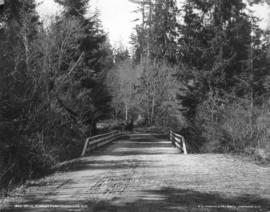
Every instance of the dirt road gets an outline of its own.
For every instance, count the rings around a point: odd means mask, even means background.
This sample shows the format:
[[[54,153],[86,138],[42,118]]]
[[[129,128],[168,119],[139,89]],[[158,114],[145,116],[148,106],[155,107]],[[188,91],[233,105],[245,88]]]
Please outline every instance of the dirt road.
[[[231,156],[214,154],[196,155],[183,155],[166,140],[152,135],[134,135],[127,139],[117,141],[103,149],[94,152],[89,156],[63,166],[59,172],[36,182],[30,183],[28,187],[17,191],[9,201],[8,205],[14,205],[12,209],[1,211],[62,211],[90,211],[129,212],[202,211],[270,211],[270,168],[256,165],[252,163],[239,160]]]

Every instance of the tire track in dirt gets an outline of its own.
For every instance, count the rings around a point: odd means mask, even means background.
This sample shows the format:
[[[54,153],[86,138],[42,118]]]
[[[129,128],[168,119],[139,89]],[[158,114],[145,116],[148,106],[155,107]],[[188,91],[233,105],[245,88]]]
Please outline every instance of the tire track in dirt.
[[[101,196],[106,199],[110,199],[115,198],[125,191],[127,187],[131,184],[134,179],[136,175],[136,169],[139,165],[139,160],[128,160],[127,159],[126,164],[121,164],[125,169],[123,173],[117,173],[117,171],[111,171],[104,176],[101,176],[94,185],[90,187],[89,192],[90,194],[94,194],[100,196]],[[114,165],[116,166],[120,165],[116,162],[114,162]]]

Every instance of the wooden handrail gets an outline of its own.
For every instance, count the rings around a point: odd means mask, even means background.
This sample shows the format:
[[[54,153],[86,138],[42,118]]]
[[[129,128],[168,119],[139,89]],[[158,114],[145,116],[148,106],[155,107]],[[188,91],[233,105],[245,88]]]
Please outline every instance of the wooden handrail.
[[[117,131],[113,131],[113,132],[108,133],[91,137],[87,138],[85,142],[81,156],[82,157],[84,157],[87,150],[93,150],[97,148],[105,145],[113,141],[123,135],[121,132]]]
[[[186,144],[185,140],[183,136],[172,131],[170,131],[170,141],[181,150],[182,150],[185,155],[189,154],[187,153]]]

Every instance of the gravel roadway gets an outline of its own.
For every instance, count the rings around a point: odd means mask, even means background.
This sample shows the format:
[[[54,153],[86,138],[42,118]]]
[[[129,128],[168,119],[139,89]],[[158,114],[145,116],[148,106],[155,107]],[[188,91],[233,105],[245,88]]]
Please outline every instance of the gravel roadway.
[[[93,152],[86,157],[62,165],[56,173],[40,180],[31,182],[25,187],[17,189],[8,200],[2,202],[2,206],[9,206],[9,209],[0,209],[0,211],[55,212],[73,211],[100,212],[142,212],[185,211],[199,212],[204,211],[270,211],[270,167],[264,167],[229,155],[217,154],[194,154],[186,155],[180,154],[179,150],[173,147],[168,140],[156,135],[144,134],[134,134],[128,138],[116,141],[106,147]]]

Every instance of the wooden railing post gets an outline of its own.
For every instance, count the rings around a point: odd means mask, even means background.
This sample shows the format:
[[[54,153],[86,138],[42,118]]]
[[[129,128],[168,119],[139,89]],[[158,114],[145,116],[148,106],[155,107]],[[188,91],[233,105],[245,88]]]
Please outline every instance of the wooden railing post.
[[[172,141],[172,144],[182,150],[185,155],[189,154],[187,152],[187,150],[185,140],[183,136],[175,133],[176,132],[170,131],[170,141]]]
[[[113,131],[113,132],[108,133],[100,135],[99,135],[92,137],[86,139],[82,152],[81,157],[84,157],[86,152],[89,147],[91,151],[92,150],[104,145],[116,139],[123,134],[117,131]]]
[[[84,157],[88,144],[89,140],[88,137],[85,142],[81,156],[82,157]]]
[[[182,138],[183,140],[182,141],[183,145],[182,143],[183,147],[183,151],[186,156],[187,154],[187,152],[186,145],[184,137]]]

